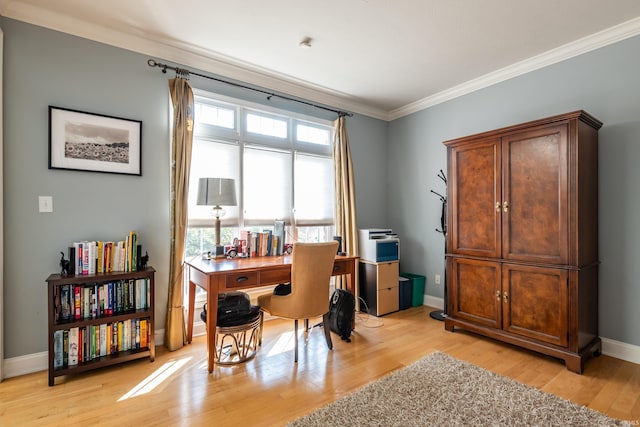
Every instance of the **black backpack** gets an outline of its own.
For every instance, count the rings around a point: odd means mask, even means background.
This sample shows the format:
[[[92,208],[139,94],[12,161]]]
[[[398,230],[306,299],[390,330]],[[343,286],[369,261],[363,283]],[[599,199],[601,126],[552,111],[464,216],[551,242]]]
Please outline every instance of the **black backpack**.
[[[249,295],[240,291],[227,291],[229,292],[218,294],[217,326],[225,326],[223,327],[235,326],[246,323],[253,320],[253,318],[259,314],[260,306],[251,305]],[[202,321],[206,323],[206,314],[207,306],[205,303],[201,316]]]
[[[350,342],[350,336],[353,328],[352,328],[355,311],[355,298],[350,292],[340,289],[335,289],[331,297],[329,304],[329,322],[331,331],[332,331],[338,334],[342,340]]]

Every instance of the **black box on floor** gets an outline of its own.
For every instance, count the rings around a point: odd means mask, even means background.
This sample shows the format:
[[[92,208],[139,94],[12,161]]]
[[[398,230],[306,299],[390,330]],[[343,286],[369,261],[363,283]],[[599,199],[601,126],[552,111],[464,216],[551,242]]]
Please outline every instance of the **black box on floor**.
[[[412,298],[413,284],[411,279],[404,277],[399,277],[399,309],[402,310],[410,308],[412,304]]]

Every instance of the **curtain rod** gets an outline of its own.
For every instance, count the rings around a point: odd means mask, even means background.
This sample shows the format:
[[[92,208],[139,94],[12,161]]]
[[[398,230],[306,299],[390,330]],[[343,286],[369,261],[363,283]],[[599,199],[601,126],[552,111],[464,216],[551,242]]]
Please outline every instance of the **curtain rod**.
[[[289,101],[300,103],[309,106],[335,113],[340,117],[346,116],[351,117],[354,115],[351,113],[322,106],[309,102],[263,90],[252,87],[229,81],[214,77],[193,72],[187,69],[170,66],[166,64],[159,63],[152,59],[147,60],[148,66],[161,68],[161,71],[166,74],[167,70],[172,70],[179,74],[184,74],[193,75],[223,83],[240,88],[258,92],[267,95],[267,100],[269,100],[273,97],[275,97]]]

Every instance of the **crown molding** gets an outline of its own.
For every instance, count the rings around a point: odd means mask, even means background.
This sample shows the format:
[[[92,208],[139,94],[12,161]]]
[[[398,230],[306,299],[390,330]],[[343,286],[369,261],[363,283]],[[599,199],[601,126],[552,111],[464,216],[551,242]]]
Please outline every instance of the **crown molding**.
[[[23,22],[124,49],[150,56],[154,59],[171,62],[184,67],[193,67],[205,72],[306,100],[340,110],[352,112],[384,120],[388,118],[387,111],[368,105],[363,101],[352,96],[301,80],[288,75],[271,71],[227,57],[215,52],[165,38],[150,39],[141,34],[119,31],[80,20],[27,4],[12,1],[1,11],[0,15]]]
[[[21,2],[11,1],[0,12],[2,16],[143,54],[183,66],[196,68],[205,72],[328,106],[332,108],[364,115],[385,121],[392,121],[439,104],[513,78],[606,46],[640,34],[640,17],[628,21],[495,71],[390,111],[368,105],[365,101],[288,75],[260,68],[204,49],[167,39],[150,39],[141,34],[127,33],[95,25]]]
[[[566,44],[538,55],[516,63],[453,87],[389,112],[387,120],[391,121],[416,112],[473,92],[510,79],[600,48],[640,34],[640,17],[615,26]]]

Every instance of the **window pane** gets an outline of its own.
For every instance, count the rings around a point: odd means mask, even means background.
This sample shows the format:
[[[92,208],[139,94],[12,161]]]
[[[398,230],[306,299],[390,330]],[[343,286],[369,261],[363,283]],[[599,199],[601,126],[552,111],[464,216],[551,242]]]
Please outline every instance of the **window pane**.
[[[335,235],[333,226],[320,226],[302,227],[298,226],[297,229],[297,241],[302,242],[307,242],[311,243],[316,242],[324,242],[331,241]]]
[[[274,219],[290,219],[292,186],[291,179],[291,154],[250,148],[245,148],[244,163],[244,217],[246,225],[259,224],[273,224]]]
[[[297,141],[304,142],[327,146],[330,144],[330,133],[328,129],[315,127],[302,124],[296,124],[296,131]]]
[[[196,103],[195,120],[199,123],[208,124],[218,126],[225,128],[232,129],[235,127],[235,111],[232,109],[201,103]]]
[[[247,121],[246,128],[248,132],[280,138],[287,138],[287,121],[250,113],[246,114]]]
[[[236,195],[239,199],[239,149],[237,145],[194,139],[192,153],[191,171],[189,181],[189,213],[189,225],[196,225],[213,227],[215,217],[211,213],[211,207],[196,205],[199,177],[231,178],[236,180]],[[239,221],[239,207],[222,206],[226,214],[220,218],[223,225],[237,225]]]
[[[295,159],[294,197],[295,217],[296,224],[304,224],[317,225],[333,223],[334,209],[334,196],[333,163],[332,159],[301,154],[297,153]]]
[[[185,258],[189,258],[197,255],[201,255],[211,250],[215,244],[215,232],[213,227],[206,228],[200,227],[189,227],[187,229],[185,245]],[[232,227],[221,227],[221,237],[220,241],[222,245],[230,244],[234,238],[238,236],[238,228]]]

